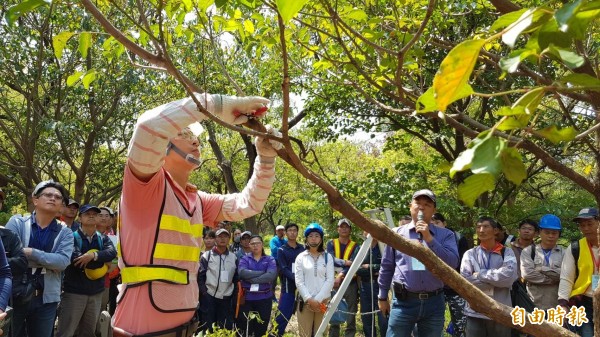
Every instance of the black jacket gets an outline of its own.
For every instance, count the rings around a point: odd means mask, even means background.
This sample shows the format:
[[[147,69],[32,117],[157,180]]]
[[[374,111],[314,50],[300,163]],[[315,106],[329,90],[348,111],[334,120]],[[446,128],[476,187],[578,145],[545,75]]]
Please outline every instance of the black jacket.
[[[12,292],[14,296],[15,291],[19,291],[21,284],[27,280],[24,277],[28,267],[28,262],[23,250],[21,241],[17,234],[10,230],[0,226],[0,235],[6,254],[7,259],[11,270],[13,282]]]
[[[64,291],[66,292],[84,295],[94,295],[104,291],[104,276],[97,280],[91,280],[86,276],[84,268],[76,267],[72,262],[77,258],[92,249],[98,249],[98,257],[97,261],[90,261],[86,267],[93,269],[100,268],[104,263],[111,262],[116,256],[116,250],[110,239],[105,235],[101,234],[102,247],[99,247],[98,233],[94,234],[90,243],[85,236],[81,229],[77,230],[81,238],[81,249],[75,238],[74,240],[74,250],[71,259],[71,264],[65,269],[64,284]]]

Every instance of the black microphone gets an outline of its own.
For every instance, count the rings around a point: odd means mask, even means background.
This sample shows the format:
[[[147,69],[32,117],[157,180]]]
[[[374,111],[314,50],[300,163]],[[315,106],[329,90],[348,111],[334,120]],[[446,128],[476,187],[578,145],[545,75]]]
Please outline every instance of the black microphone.
[[[424,219],[424,215],[422,210],[419,210],[418,213],[417,217],[417,221],[423,221]],[[418,232],[419,239],[423,240],[422,234],[423,233]]]

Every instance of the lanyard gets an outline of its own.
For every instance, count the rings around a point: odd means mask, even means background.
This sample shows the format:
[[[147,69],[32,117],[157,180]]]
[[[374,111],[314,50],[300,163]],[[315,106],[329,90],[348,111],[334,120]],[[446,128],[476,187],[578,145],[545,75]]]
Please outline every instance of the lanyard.
[[[491,258],[492,252],[490,252],[488,253],[487,264],[485,264],[484,254],[483,251],[484,249],[480,247],[481,257],[482,263],[486,270],[489,270],[491,262]]]
[[[593,252],[592,247],[588,241],[588,247],[590,251],[591,256],[594,264],[594,274],[598,273],[598,272],[600,268],[600,258],[597,262],[595,256]]]
[[[550,266],[550,263],[549,263],[552,252],[552,249],[548,249],[548,250],[542,248],[542,249],[544,256],[545,264],[546,266]]]

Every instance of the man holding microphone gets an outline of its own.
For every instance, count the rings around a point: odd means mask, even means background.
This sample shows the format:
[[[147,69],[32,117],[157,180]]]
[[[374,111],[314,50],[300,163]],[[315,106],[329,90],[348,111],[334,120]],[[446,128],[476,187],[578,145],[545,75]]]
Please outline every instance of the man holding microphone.
[[[380,310],[385,314],[389,314],[388,337],[400,336],[405,337],[411,336],[415,323],[420,337],[437,337],[441,335],[443,330],[445,305],[444,300],[443,282],[435,276],[417,259],[387,246],[384,251],[378,280],[379,286],[378,302]],[[458,251],[454,235],[450,230],[434,226],[431,222],[432,217],[436,210],[436,195],[427,188],[414,193],[409,206],[412,222],[404,226],[393,228],[398,234],[410,240],[415,240],[429,248],[439,257],[453,269],[458,265]],[[393,292],[393,302],[391,309],[388,300],[388,292],[391,288]]]

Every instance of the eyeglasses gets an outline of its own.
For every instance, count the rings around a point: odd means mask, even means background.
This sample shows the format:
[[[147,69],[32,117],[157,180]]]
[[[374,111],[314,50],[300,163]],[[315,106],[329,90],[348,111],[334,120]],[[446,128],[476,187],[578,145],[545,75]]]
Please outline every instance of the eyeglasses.
[[[48,199],[55,199],[59,201],[61,201],[63,200],[63,196],[61,194],[57,193],[43,192],[45,193],[42,193],[38,196],[44,197]]]
[[[254,246],[263,244],[260,242],[250,242],[250,245]]]
[[[184,140],[192,142],[197,141],[198,141],[198,137],[188,128],[183,128],[176,136]]]

